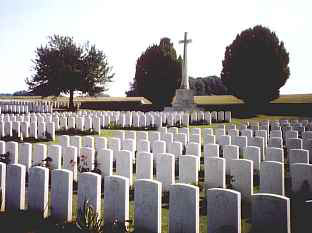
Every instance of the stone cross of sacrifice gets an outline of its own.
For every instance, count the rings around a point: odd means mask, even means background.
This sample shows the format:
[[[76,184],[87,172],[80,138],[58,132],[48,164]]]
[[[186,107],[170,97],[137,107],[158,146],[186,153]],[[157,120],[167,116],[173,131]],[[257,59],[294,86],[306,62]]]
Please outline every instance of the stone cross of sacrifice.
[[[191,39],[187,39],[187,32],[185,32],[184,35],[184,40],[180,40],[179,43],[183,43],[184,45],[183,63],[182,66],[182,79],[180,89],[189,89],[189,78],[187,72],[187,44],[192,42],[192,40]]]

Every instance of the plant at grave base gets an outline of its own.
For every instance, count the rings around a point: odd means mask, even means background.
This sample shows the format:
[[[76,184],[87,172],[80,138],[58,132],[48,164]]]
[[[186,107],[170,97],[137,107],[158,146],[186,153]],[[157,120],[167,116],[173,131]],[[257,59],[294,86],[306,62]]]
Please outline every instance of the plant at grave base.
[[[115,233],[130,233],[132,228],[133,228],[133,220],[127,220],[124,222],[119,221],[118,219],[114,219],[113,222],[112,232]]]
[[[76,224],[79,229],[85,232],[99,233],[104,232],[104,229],[103,218],[100,218],[98,214],[94,209],[92,205],[91,205],[87,199],[86,201],[85,199],[82,210],[81,207],[78,212],[78,218]]]
[[[85,155],[81,155],[81,156],[77,158],[77,160],[78,164],[77,169],[80,173],[84,172],[88,172],[89,171],[88,164],[87,160]]]
[[[230,174],[229,179],[229,184],[227,188],[230,189],[234,188],[233,187],[233,183],[235,182],[234,176],[231,176]]]
[[[47,139],[52,140],[53,140],[52,135],[50,133],[46,132],[45,135]]]
[[[10,157],[10,153],[8,152],[4,153],[6,154],[0,154],[0,162],[7,164],[11,163],[10,162],[10,158],[8,157]]]
[[[45,167],[49,169],[51,169],[51,162],[54,160],[50,157],[48,157],[44,159],[40,162],[36,164],[32,165],[32,167],[37,166]]]
[[[14,138],[18,138],[18,132],[16,130],[12,130],[12,137]]]

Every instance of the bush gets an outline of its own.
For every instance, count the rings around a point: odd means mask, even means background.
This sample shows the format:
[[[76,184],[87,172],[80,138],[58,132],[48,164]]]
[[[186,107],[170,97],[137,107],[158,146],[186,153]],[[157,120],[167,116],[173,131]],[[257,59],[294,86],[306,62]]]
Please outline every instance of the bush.
[[[286,82],[290,74],[288,65],[289,61],[289,55],[286,50],[283,42],[279,42],[279,40],[275,33],[262,26],[256,26],[253,28],[247,29],[237,36],[230,46],[226,47],[225,56],[223,62],[223,69],[221,73],[221,79],[232,95],[233,95],[247,103],[251,103],[255,104],[260,103],[267,103],[279,97],[279,90]]]

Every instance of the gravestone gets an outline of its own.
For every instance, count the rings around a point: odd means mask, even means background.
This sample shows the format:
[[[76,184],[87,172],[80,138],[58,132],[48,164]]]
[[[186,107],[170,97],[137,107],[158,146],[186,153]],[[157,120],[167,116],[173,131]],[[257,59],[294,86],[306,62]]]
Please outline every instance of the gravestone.
[[[56,169],[51,172],[51,217],[56,219],[60,221],[71,222],[72,220],[72,214],[73,192],[73,174],[71,171],[64,169]]]
[[[137,140],[136,149],[137,147],[137,152],[148,152],[152,151],[150,149],[150,142],[147,140],[139,140],[138,142]]]
[[[9,159],[9,164],[14,164],[18,163],[18,143],[13,141],[8,141],[10,142],[6,142],[5,148],[5,152],[10,154],[9,155],[8,157]]]
[[[232,160],[235,159],[233,160],[239,159],[239,147],[235,145],[227,145],[223,147],[223,158],[225,159],[226,163],[226,174],[229,175],[230,175],[231,167]]]
[[[62,146],[58,145],[48,145],[47,150],[47,157],[50,157],[51,159],[50,165],[50,169],[61,169],[61,165],[62,155],[61,157]]]
[[[253,193],[253,163],[251,160],[241,159],[235,159],[231,161],[230,168],[230,173],[232,177],[232,189],[233,189],[240,192],[241,194],[242,199],[248,201],[246,202],[251,202],[251,197]]]
[[[153,179],[153,155],[152,153],[144,152],[139,152],[136,157],[136,179]]]
[[[97,151],[101,150],[102,149],[106,149],[107,147],[107,138],[98,136],[96,136],[94,142],[96,152]]]
[[[245,150],[244,158],[249,160],[253,161],[253,166],[254,172],[255,174],[259,174],[260,170],[260,165],[261,159],[260,148],[255,146],[250,146],[246,147],[246,152]]]
[[[180,157],[182,155],[183,149],[183,144],[180,142],[176,141],[172,143],[170,143],[168,144],[167,149],[167,153],[173,154],[175,157],[176,158]]]
[[[97,155],[98,167],[101,171],[101,175],[104,180],[105,176],[111,176],[113,173],[113,152],[111,149],[107,149],[103,148],[99,150],[98,149]]]
[[[30,168],[29,172],[28,185],[28,209],[33,212],[38,213],[44,218],[48,217],[48,202],[49,186],[48,188],[49,182],[49,169],[47,168],[37,166],[35,167]]]
[[[83,136],[82,139],[82,147],[85,147],[94,148],[94,137],[90,136]]]
[[[79,153],[79,161],[80,159],[78,166],[79,167],[82,169],[88,169],[86,170],[90,171],[94,170],[95,162],[95,150],[93,148],[87,147],[81,147]]]
[[[309,152],[308,150],[298,149],[290,149],[288,152],[288,162],[289,164],[296,163],[309,163]]]
[[[268,193],[281,195],[285,195],[284,174],[284,164],[279,162],[271,161],[264,161],[261,163],[260,176],[260,192],[263,193]]]
[[[125,150],[121,150],[120,152],[119,150],[116,160],[116,174],[120,176],[127,177],[129,181],[129,185],[132,186],[133,176],[132,167],[133,169],[133,152]]]
[[[312,191],[312,166],[311,164],[301,163],[294,163],[290,165],[291,187],[293,193],[301,192],[301,194],[304,194],[311,195]]]
[[[24,210],[25,208],[25,189],[26,173],[26,169],[24,165],[18,164],[9,164],[6,168],[7,171],[6,175],[5,198],[5,206],[6,210],[10,211],[12,210],[16,211],[17,210]]]
[[[135,185],[135,193],[134,197],[135,209],[135,231],[139,233],[148,232],[161,233],[161,195],[162,191],[160,182],[148,179],[137,179]]]
[[[188,232],[189,233],[199,233],[199,188],[195,186],[186,184],[174,184],[170,186],[169,194],[170,192],[169,201],[170,205],[169,212],[169,232],[174,233]]]
[[[93,209],[99,218],[101,217],[101,175],[90,172],[85,172],[80,175],[79,180],[78,190],[77,195],[78,193],[77,209],[78,213],[83,210],[85,205],[87,201],[93,208]]]
[[[6,195],[5,197],[6,190],[6,164],[1,162],[0,163],[0,188],[1,186],[0,193],[1,197],[0,202],[0,212],[6,211],[5,210]]]
[[[225,171],[225,159],[223,158],[211,157],[207,157],[206,161],[204,165],[204,170],[205,176],[204,180],[205,184],[205,190],[211,188],[226,188]]]
[[[105,228],[111,230],[115,220],[121,223],[125,223],[129,218],[129,179],[125,177],[113,175],[114,176],[106,176],[104,180],[104,224]]]
[[[279,162],[284,163],[284,150],[280,148],[271,147],[267,147],[266,152],[265,160],[268,161],[275,161]]]
[[[266,232],[283,233],[291,233],[290,222],[290,199],[286,197],[278,195],[265,193],[259,193],[252,196],[252,210],[251,217],[252,227],[252,231],[258,233]]]
[[[207,189],[207,219],[208,217],[207,226],[207,233],[227,232],[240,233],[241,231],[241,194],[237,191],[218,188]]]
[[[179,157],[179,182],[182,183],[197,185],[198,184],[198,180],[199,162],[199,157],[194,155],[184,155]]]
[[[47,145],[45,144],[41,144],[37,143],[39,144],[34,144],[33,147],[32,165],[33,166],[37,166],[43,163],[43,159],[44,161],[47,157]]]
[[[166,153],[162,153],[158,154],[156,170],[156,174],[157,180],[161,182],[163,191],[169,191],[169,187],[170,185],[175,183],[175,160],[174,155]]]
[[[70,136],[66,135],[60,135],[59,137],[58,135],[58,140],[60,145],[63,147],[68,147],[70,144]]]
[[[64,147],[62,148],[63,158],[63,169],[70,170],[73,174],[73,180],[76,181],[77,181],[78,164],[77,165],[78,154],[77,150],[78,151],[77,147],[73,146],[68,146],[70,147]]]

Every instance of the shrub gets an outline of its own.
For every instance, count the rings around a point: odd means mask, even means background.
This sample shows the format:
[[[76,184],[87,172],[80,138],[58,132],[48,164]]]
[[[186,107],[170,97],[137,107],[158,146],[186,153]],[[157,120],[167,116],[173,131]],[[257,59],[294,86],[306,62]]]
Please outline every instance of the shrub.
[[[289,55],[286,50],[283,42],[279,42],[279,40],[275,33],[262,26],[255,26],[254,28],[250,28],[240,33],[231,44],[226,48],[225,55],[223,62],[223,69],[221,73],[221,79],[232,95],[233,95],[247,103],[251,103],[255,104],[260,103],[267,103],[279,97],[279,90],[286,82],[289,77],[290,73],[288,65],[289,61]]]

